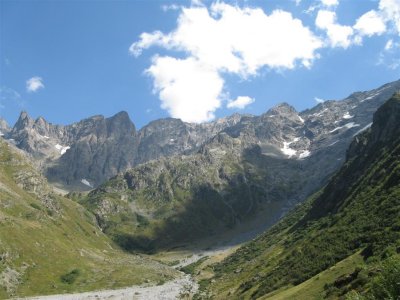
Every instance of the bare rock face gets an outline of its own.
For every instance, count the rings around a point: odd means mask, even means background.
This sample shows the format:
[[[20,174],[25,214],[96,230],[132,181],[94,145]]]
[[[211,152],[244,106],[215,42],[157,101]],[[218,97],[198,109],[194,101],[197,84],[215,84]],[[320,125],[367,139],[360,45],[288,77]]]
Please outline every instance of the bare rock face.
[[[137,131],[126,112],[121,112],[112,117],[94,116],[73,124],[65,126],[51,124],[41,117],[33,121],[26,112],[22,112],[19,119],[11,130],[0,121],[0,130],[4,137],[12,141],[21,149],[26,151],[39,161],[48,179],[70,190],[78,189],[92,189],[111,177],[138,165],[152,160],[180,155],[192,155],[201,151],[220,151],[214,149],[228,141],[223,134],[234,140],[228,150],[238,156],[257,146],[262,155],[280,161],[283,167],[288,160],[303,161],[305,168],[316,168],[323,169],[315,185],[319,185],[341,165],[345,157],[346,149],[355,135],[369,127],[372,122],[372,115],[393,93],[400,89],[400,81],[395,81],[372,91],[358,92],[341,101],[327,101],[318,105],[311,109],[299,112],[286,103],[279,104],[260,116],[244,115],[237,114],[208,123],[198,124],[186,123],[178,119],[168,118],[154,121]]]
[[[4,135],[8,134],[11,129],[8,124],[4,119],[0,118],[0,137],[4,136]]]

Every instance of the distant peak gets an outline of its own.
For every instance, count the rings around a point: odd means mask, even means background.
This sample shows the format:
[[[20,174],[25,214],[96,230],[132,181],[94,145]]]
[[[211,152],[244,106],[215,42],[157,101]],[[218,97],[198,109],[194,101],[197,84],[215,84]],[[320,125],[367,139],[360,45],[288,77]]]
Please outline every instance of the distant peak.
[[[126,119],[130,121],[130,118],[127,112],[125,111],[121,111],[117,113],[110,118],[113,119]]]
[[[25,111],[21,111],[19,118],[19,120],[21,120],[30,119],[30,118],[27,112]]]
[[[40,124],[40,125],[44,124],[48,124],[48,123],[44,117],[41,116],[39,117],[35,120],[35,124]]]
[[[285,102],[284,102],[276,105],[267,111],[267,114],[282,113],[297,113],[296,109],[292,106]]]
[[[126,111],[121,111],[106,120],[109,125],[110,123],[110,130],[113,131],[117,131],[121,129],[123,127],[130,132],[135,132],[135,127],[128,114]]]
[[[16,130],[20,130],[27,127],[32,126],[34,122],[30,117],[26,111],[22,111],[17,121],[14,126],[14,127]]]

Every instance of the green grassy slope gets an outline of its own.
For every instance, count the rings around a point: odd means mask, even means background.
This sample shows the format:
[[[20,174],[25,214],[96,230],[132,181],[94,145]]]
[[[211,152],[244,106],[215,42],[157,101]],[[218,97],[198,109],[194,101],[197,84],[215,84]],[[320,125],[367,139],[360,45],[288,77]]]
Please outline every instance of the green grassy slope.
[[[176,276],[176,272],[149,259],[134,255],[129,255],[121,251],[97,226],[93,215],[80,205],[70,200],[54,194],[42,176],[36,171],[25,157],[18,153],[16,149],[0,139],[0,299],[15,296],[37,295],[113,288],[148,282],[157,283]]]
[[[214,267],[214,280],[208,285],[208,294],[215,298],[248,299],[264,298],[281,299],[314,299],[342,297],[352,289],[365,293],[381,269],[378,264],[393,256],[397,262],[400,249],[400,95],[397,94],[380,108],[374,116],[374,122],[371,129],[355,139],[349,149],[347,162],[331,180],[327,186],[304,204],[297,208],[269,231],[241,248],[234,254]],[[342,274],[334,273],[332,268],[337,264],[351,265]]]

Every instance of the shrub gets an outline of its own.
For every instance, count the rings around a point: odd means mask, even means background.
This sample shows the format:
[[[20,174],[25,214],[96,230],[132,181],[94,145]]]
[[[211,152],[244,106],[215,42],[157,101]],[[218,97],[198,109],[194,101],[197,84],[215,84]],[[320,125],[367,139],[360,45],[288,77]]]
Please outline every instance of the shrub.
[[[60,277],[61,281],[62,282],[68,284],[73,284],[77,278],[80,274],[80,270],[79,269],[75,269],[71,271],[70,272],[65,274]]]

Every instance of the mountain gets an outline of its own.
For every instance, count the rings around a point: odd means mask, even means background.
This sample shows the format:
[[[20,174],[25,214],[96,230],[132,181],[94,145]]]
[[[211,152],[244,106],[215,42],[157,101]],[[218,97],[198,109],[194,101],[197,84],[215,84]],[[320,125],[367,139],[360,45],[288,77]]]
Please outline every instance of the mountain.
[[[46,179],[37,171],[27,155],[12,144],[0,139],[0,299],[27,296],[113,288],[145,283],[157,284],[176,277],[177,272],[148,258],[126,254],[101,231],[94,216],[82,206],[71,200],[57,195],[47,183]]]
[[[372,99],[380,103],[386,96],[385,91],[398,86],[400,81],[367,93],[357,93],[340,102],[334,101],[321,104],[315,109],[298,114],[289,104],[280,104],[260,116],[237,116],[237,121],[203,143],[197,150],[144,163],[104,183],[81,200],[82,204],[94,213],[102,229],[120,245],[127,250],[155,251],[161,248],[187,244],[204,237],[223,234],[228,230],[253,222],[264,228],[274,223],[292,207],[326,184],[329,178],[343,162],[346,149],[355,135],[369,127],[372,121],[369,115],[376,105]],[[158,146],[154,139],[153,148]],[[160,133],[156,129],[153,134]]]
[[[15,142],[18,147],[28,152],[39,161],[48,180],[68,190],[89,190],[99,185],[109,178],[138,165],[159,158],[197,153],[200,148],[220,133],[226,133],[231,137],[240,140],[243,149],[259,146],[263,155],[282,159],[284,165],[287,160],[311,159],[320,156],[317,160],[325,162],[326,171],[321,177],[321,183],[341,165],[346,149],[355,133],[370,126],[373,112],[400,87],[400,80],[371,91],[354,93],[342,101],[327,101],[311,109],[299,113],[287,104],[281,104],[271,109],[261,116],[242,115],[238,114],[209,123],[199,124],[190,124],[177,119],[168,118],[154,121],[137,131],[126,112],[121,112],[112,117],[95,116],[67,126],[54,125],[41,118],[34,120],[23,111],[11,131],[5,130],[5,138]]]
[[[291,212],[268,231],[239,249],[220,263],[206,270],[215,274],[202,279],[203,293],[201,297],[210,297],[220,299],[330,299],[334,298],[363,299],[395,299],[399,298],[398,280],[400,260],[400,92],[380,107],[374,115],[371,128],[356,136],[348,149],[345,163],[324,188]]]

